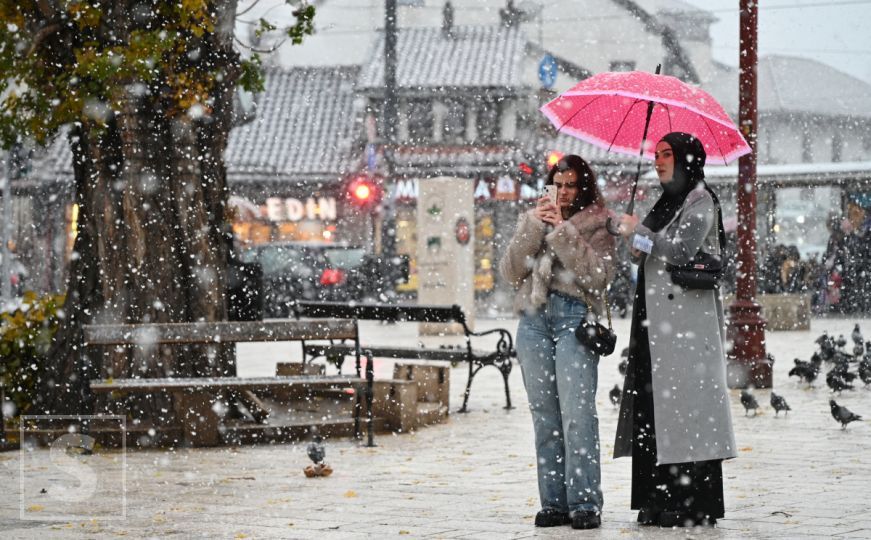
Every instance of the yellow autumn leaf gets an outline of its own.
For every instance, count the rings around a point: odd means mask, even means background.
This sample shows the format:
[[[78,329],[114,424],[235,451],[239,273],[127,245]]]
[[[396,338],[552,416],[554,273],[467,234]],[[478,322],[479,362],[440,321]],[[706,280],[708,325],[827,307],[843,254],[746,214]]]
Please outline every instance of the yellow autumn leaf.
[[[357,497],[357,493],[353,490],[348,490],[348,491],[344,493],[344,497],[348,498],[352,498]]]
[[[399,533],[399,535],[409,535],[410,533],[410,531],[404,530],[400,530]]]
[[[747,447],[743,447],[739,449],[739,451],[744,452],[749,452],[753,450],[753,448],[748,446]]]
[[[43,505],[34,504],[27,507],[27,511],[30,512],[39,512],[45,509]]]

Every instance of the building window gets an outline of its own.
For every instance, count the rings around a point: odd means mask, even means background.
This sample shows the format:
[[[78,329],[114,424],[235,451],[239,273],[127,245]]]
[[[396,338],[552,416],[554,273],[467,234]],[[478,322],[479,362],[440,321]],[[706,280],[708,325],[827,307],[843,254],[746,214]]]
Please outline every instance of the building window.
[[[812,138],[810,134],[806,129],[802,137],[802,162],[808,163],[813,162]]]
[[[617,72],[625,72],[634,71],[636,65],[635,61],[625,60],[610,61],[610,71]]]
[[[459,100],[447,100],[445,103],[445,114],[443,124],[443,135],[442,140],[447,143],[463,143],[465,139],[466,127],[466,107],[465,103]]]
[[[382,103],[372,100],[367,104],[367,116],[373,117],[375,125],[375,131],[374,135],[376,139],[379,139],[385,135],[385,122]]]
[[[501,103],[493,98],[486,100],[482,100],[480,105],[476,112],[476,122],[477,140],[484,142],[492,142],[498,140],[500,135]]]
[[[434,123],[432,103],[428,100],[418,99],[408,100],[408,132],[409,138],[412,143],[428,142],[432,140]]]
[[[842,161],[843,147],[843,138],[841,134],[840,130],[836,130],[833,135],[832,140],[832,149],[831,162],[838,162]]]

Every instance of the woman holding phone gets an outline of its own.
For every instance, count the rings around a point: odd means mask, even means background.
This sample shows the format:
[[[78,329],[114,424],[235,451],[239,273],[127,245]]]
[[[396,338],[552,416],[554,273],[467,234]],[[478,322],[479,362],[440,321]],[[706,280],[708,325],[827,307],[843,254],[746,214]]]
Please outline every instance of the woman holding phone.
[[[600,527],[603,502],[600,480],[600,454],[596,398],[598,356],[578,342],[573,331],[590,312],[597,315],[604,312],[602,293],[615,274],[615,241],[605,228],[609,213],[605,207],[592,170],[580,156],[567,155],[548,172],[545,192],[534,208],[521,214],[513,237],[500,263],[500,274],[517,289],[513,307],[520,317],[517,335],[517,351],[532,415],[538,468],[538,484],[541,508],[535,519],[535,526],[547,527],[570,524],[579,530]],[[546,194],[555,190],[555,199]]]

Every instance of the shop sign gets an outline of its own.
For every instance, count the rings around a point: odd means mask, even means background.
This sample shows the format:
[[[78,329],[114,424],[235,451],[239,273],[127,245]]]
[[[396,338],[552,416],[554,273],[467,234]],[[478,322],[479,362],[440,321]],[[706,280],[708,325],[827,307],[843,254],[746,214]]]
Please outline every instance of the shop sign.
[[[496,186],[496,199],[501,200],[512,201],[517,200],[516,182],[510,176],[502,176],[497,179]]]
[[[295,222],[304,220],[319,221],[333,221],[337,220],[336,201],[333,197],[308,198],[304,201],[294,198],[285,198],[271,197],[266,200],[266,215],[270,221],[288,221]]]
[[[544,181],[538,181],[538,187],[520,183],[518,191],[518,182],[509,176],[502,176],[496,180],[480,178],[475,180],[474,199],[478,201],[499,200],[501,201],[532,200],[538,199]],[[392,194],[395,201],[416,201],[419,193],[418,179],[403,179],[397,181]]]

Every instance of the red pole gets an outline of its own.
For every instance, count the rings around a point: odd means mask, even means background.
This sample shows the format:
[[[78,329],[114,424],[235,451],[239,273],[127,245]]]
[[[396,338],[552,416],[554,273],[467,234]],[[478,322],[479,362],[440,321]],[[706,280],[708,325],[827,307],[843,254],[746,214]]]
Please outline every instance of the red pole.
[[[739,0],[740,5],[739,88],[739,125],[751,149],[750,153],[739,159],[737,202],[738,229],[737,264],[737,286],[735,302],[729,307],[727,338],[733,345],[728,357],[729,386],[733,388],[768,388],[772,387],[772,367],[766,356],[764,331],[766,324],[760,313],[760,306],[756,302],[756,192],[757,134],[757,0]]]

